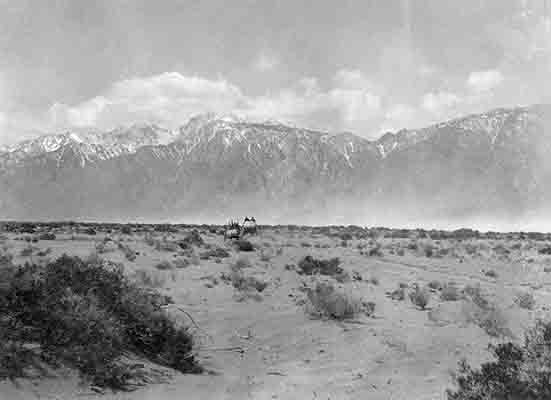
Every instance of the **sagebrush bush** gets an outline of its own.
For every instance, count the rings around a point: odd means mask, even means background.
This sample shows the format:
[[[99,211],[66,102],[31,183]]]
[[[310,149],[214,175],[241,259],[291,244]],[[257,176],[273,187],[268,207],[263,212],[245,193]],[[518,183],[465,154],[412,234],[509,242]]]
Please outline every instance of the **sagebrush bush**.
[[[528,292],[524,292],[517,295],[514,301],[521,308],[531,310],[534,308],[535,304],[535,300],[533,294]]]
[[[351,319],[355,318],[362,310],[362,302],[358,299],[340,290],[336,289],[334,285],[326,282],[317,282],[313,289],[308,288],[306,293],[308,301],[306,305],[306,310],[310,315],[320,317],[325,317],[338,320]]]
[[[413,290],[409,292],[409,297],[412,303],[423,310],[425,309],[428,304],[430,300],[430,291],[426,288],[416,285]]]
[[[3,338],[0,348],[0,376],[6,376],[6,368],[12,371],[24,371],[30,364],[32,357],[21,352],[26,343],[37,343],[40,348],[41,360],[54,366],[65,365],[76,369],[83,379],[97,386],[124,390],[141,375],[139,366],[130,364],[125,355],[131,353],[144,357],[153,362],[184,372],[200,371],[193,355],[193,339],[187,328],[178,328],[161,308],[167,300],[156,292],[139,288],[127,280],[120,265],[105,262],[95,256],[85,260],[64,255],[55,261],[42,266],[28,264],[5,271],[0,284],[0,332]]]
[[[254,251],[254,247],[252,243],[250,241],[243,239],[239,239],[234,242],[235,247],[240,251],[246,252],[250,252]]]
[[[300,260],[297,266],[298,266],[297,273],[305,275],[313,275],[317,274],[334,276],[344,273],[343,269],[339,267],[340,262],[340,258],[334,258],[326,260],[322,259],[317,259],[311,256],[307,256]]]
[[[472,369],[465,360],[460,362],[459,371],[455,379],[456,389],[447,391],[448,400],[498,400],[502,399],[521,400],[542,400],[551,399],[551,322],[537,321],[535,326],[526,333],[524,343],[520,345],[509,342],[490,347],[495,360],[483,363],[479,369]]]

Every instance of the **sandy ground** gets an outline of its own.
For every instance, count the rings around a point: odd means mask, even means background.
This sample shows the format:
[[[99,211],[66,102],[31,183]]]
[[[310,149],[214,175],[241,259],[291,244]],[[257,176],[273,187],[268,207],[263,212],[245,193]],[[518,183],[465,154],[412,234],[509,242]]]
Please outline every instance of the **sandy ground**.
[[[144,270],[158,278],[162,291],[174,299],[173,317],[189,325],[188,317],[174,308],[181,307],[191,314],[201,329],[195,329],[198,345],[198,358],[210,373],[198,376],[173,373],[168,382],[152,384],[131,393],[108,393],[101,395],[79,386],[76,378],[70,375],[37,381],[0,382],[0,399],[153,399],[367,399],[446,399],[445,390],[452,387],[452,375],[462,357],[475,364],[488,359],[487,344],[496,341],[464,316],[464,301],[442,301],[437,291],[433,291],[428,308],[422,311],[408,300],[394,301],[387,295],[402,283],[455,282],[460,288],[468,284],[480,284],[483,291],[504,310],[510,330],[519,338],[535,319],[545,315],[551,299],[551,274],[544,271],[551,266],[551,258],[537,252],[546,242],[500,240],[434,241],[427,239],[377,239],[383,253],[379,256],[368,256],[364,252],[375,244],[372,239],[349,240],[344,248],[340,238],[284,229],[265,229],[251,239],[257,249],[252,252],[238,252],[219,235],[202,230],[201,235],[208,245],[225,248],[232,254],[229,258],[202,260],[196,265],[169,271],[157,271],[154,267],[159,261],[176,259],[174,252],[157,250],[145,242],[143,233],[109,235],[140,253],[132,263],[114,246],[100,256],[123,264],[130,277],[138,270]],[[306,255],[322,258],[339,257],[343,268],[351,274],[355,271],[364,279],[336,284],[364,300],[376,302],[374,317],[361,316],[354,320],[341,322],[310,317],[302,304],[305,296],[300,287],[311,280],[284,266],[295,265]],[[223,282],[219,277],[240,257],[250,260],[251,266],[243,271],[247,276],[255,276],[270,283],[259,299],[242,299],[231,285]],[[73,241],[70,234],[57,232],[57,240],[32,243],[39,249],[52,248],[51,259],[65,253],[87,257],[106,235],[79,235]],[[21,250],[28,245],[18,234],[8,234],[2,245],[16,257],[16,262],[41,261],[37,255],[21,256]],[[532,310],[522,309],[512,301],[520,291],[533,293],[537,306]],[[428,241],[438,249],[449,249],[445,255],[427,257],[422,248]],[[167,241],[185,237],[187,231],[167,235]],[[495,270],[497,277],[489,277],[482,271]],[[418,243],[418,249],[411,249],[411,243]],[[157,240],[163,237],[163,233],[155,233]],[[205,248],[197,248],[195,253],[200,254]],[[503,256],[503,248],[510,253]]]

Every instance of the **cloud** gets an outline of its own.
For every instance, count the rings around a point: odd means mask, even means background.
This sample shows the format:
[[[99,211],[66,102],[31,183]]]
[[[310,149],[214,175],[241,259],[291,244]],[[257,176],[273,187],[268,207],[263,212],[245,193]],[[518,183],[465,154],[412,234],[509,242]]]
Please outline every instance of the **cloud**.
[[[105,129],[137,122],[150,121],[173,127],[183,124],[193,115],[206,112],[225,113],[232,113],[248,118],[260,120],[275,119],[309,127],[339,130],[361,130],[382,112],[382,100],[371,84],[358,70],[340,70],[335,75],[327,89],[323,89],[316,78],[306,77],[298,81],[296,85],[260,96],[246,96],[239,87],[222,79],[212,80],[201,77],[191,77],[175,72],[169,72],[158,75],[124,80],[113,84],[105,93],[75,105],[57,103],[49,108],[49,118],[51,125],[59,129],[90,127]]]
[[[263,51],[258,54],[257,58],[253,61],[253,68],[258,71],[263,72],[274,70],[280,63],[279,59],[276,55],[271,52],[267,51]]]
[[[468,87],[475,92],[480,93],[491,91],[503,83],[504,77],[500,71],[495,69],[490,70],[470,72],[467,82]]]
[[[103,94],[73,106],[57,103],[50,108],[49,113],[53,125],[57,127],[94,127],[103,128],[143,121],[149,121],[161,123],[173,126],[183,123],[193,115],[210,111],[215,112],[224,112],[238,108],[245,99],[239,88],[222,79],[212,80],[199,77],[188,77],[176,72],[169,72],[149,77],[128,79],[115,83]]]
[[[421,107],[426,111],[436,114],[440,114],[444,111],[461,103],[461,98],[457,95],[453,93],[441,91],[439,92],[432,92],[425,94],[422,98],[422,102]]]

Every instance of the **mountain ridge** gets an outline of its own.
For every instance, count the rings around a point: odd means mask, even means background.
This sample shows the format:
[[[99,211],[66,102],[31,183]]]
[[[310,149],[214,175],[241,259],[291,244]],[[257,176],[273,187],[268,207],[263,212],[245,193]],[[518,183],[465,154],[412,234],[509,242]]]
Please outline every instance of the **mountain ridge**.
[[[120,219],[124,220],[209,218],[219,221],[236,214],[264,213],[265,220],[273,222],[295,220],[316,223],[321,219],[381,223],[394,218],[459,218],[485,214],[503,218],[518,218],[526,212],[541,209],[551,197],[547,182],[551,182],[551,165],[546,156],[551,149],[547,134],[551,126],[551,106],[536,105],[531,107],[502,108],[451,120],[420,129],[388,133],[375,140],[369,140],[348,132],[331,133],[293,127],[275,122],[249,122],[237,117],[227,117],[211,114],[196,116],[176,130],[169,130],[153,125],[137,125],[104,133],[50,135],[9,147],[10,151],[0,154],[0,217],[51,219]]]

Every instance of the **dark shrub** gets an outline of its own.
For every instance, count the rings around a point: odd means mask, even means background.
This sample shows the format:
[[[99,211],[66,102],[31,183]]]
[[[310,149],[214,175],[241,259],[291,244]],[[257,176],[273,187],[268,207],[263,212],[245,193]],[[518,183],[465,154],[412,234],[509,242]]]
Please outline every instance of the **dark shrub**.
[[[23,267],[13,268],[0,284],[0,331],[3,335],[3,343],[0,347],[0,375],[4,374],[5,366],[16,363],[16,370],[24,371],[30,361],[20,351],[27,342],[38,343],[43,360],[53,366],[66,365],[79,371],[83,379],[97,386],[115,389],[128,389],[131,382],[142,379],[139,366],[130,364],[125,355],[131,353],[144,357],[153,362],[185,372],[199,371],[192,353],[193,340],[186,328],[177,328],[161,307],[166,303],[164,297],[153,291],[147,291],[131,284],[123,274],[121,266],[94,258],[83,260],[77,257],[63,256],[57,260],[44,266],[27,264]]]
[[[542,400],[551,398],[551,374],[549,366],[549,354],[551,354],[551,323],[538,321],[535,327],[527,332],[523,346],[512,343],[504,343],[491,347],[495,361],[483,363],[478,370],[471,368],[465,360],[460,363],[459,372],[456,378],[456,389],[447,391],[448,400],[475,400],[480,399],[499,400],[503,399],[520,400]]]
[[[91,227],[88,228],[84,230],[84,234],[91,235],[95,235],[97,234],[96,230]]]
[[[340,262],[339,258],[334,258],[326,260],[320,259],[316,259],[311,256],[306,256],[298,263],[298,267],[297,272],[302,275],[312,275],[317,274],[334,276],[343,273],[343,269],[339,267]]]
[[[235,241],[234,244],[237,248],[240,251],[249,252],[254,251],[254,247],[252,243],[246,240],[242,239],[239,239]]]
[[[126,225],[121,228],[121,233],[126,235],[130,235],[132,234],[132,230],[130,226]]]

